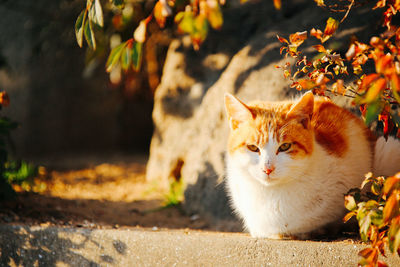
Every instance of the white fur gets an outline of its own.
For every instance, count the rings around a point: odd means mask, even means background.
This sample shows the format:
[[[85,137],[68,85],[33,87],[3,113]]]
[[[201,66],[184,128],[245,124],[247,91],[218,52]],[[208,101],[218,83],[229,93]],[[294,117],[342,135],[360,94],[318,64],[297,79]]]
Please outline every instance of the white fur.
[[[232,154],[227,153],[227,185],[233,208],[244,221],[245,226],[253,237],[262,237],[275,238],[281,235],[285,236],[289,235],[300,236],[315,230],[329,223],[340,221],[344,214],[344,195],[349,189],[360,185],[366,173],[372,169],[372,156],[370,152],[370,144],[364,136],[363,131],[354,121],[349,121],[346,129],[348,138],[349,149],[343,158],[328,154],[326,150],[314,141],[314,150],[311,155],[300,160],[293,160],[287,153],[281,152],[276,154],[279,145],[270,133],[270,141],[260,151],[260,155],[245,148],[239,149]],[[262,171],[264,164],[272,164],[276,167],[269,177]]]
[[[373,168],[375,175],[386,175],[384,176],[394,175],[395,173],[400,171],[400,142],[393,137],[389,137],[387,142],[384,137],[380,137],[377,141],[375,147],[374,165]]]

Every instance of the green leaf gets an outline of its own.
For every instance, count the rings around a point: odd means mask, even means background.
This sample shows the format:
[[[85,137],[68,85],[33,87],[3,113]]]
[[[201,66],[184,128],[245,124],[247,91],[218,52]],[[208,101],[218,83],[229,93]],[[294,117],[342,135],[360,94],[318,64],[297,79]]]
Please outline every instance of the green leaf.
[[[75,24],[75,31],[77,42],[80,47],[82,47],[83,43],[83,26],[86,20],[87,15],[87,11],[85,10],[83,10],[78,17]]]
[[[125,42],[124,42],[113,48],[112,51],[111,51],[106,64],[106,71],[109,72],[110,72],[119,61],[124,47],[125,47],[127,43]]]
[[[103,27],[104,23],[103,17],[103,13],[101,5],[99,0],[94,0],[94,3],[93,1],[89,11],[89,19],[93,21],[92,22],[102,27]]]
[[[121,66],[124,71],[126,71],[129,67],[131,63],[132,59],[132,48],[131,48],[127,46],[125,47],[124,47],[121,53]]]
[[[176,15],[175,20],[177,22],[179,22],[178,27],[179,30],[185,33],[189,33],[190,34],[194,32],[195,31],[194,18],[193,13],[184,11],[186,12],[181,12]]]
[[[91,49],[96,50],[96,42],[93,30],[93,28],[91,20],[88,20],[85,22],[84,31],[85,38],[88,44]]]
[[[365,118],[365,123],[368,125],[372,123],[374,121],[378,119],[378,116],[384,107],[380,101],[377,101],[372,103],[367,106],[367,110]]]
[[[138,71],[140,69],[142,54],[142,45],[144,44],[137,42],[135,42],[132,49],[132,62],[134,70]]]

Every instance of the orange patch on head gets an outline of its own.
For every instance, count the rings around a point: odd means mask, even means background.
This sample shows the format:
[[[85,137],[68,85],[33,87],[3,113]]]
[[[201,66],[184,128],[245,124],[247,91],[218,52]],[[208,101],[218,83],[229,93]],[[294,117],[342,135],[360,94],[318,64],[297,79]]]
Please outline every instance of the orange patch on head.
[[[231,127],[231,132],[228,144],[228,150],[231,154],[238,149],[243,148],[250,144],[263,148],[269,139],[271,133],[278,144],[288,143],[292,144],[290,150],[284,152],[294,157],[303,157],[312,153],[313,149],[313,132],[309,124],[309,118],[310,114],[304,114],[304,112],[308,113],[312,112],[312,98],[310,103],[306,103],[302,100],[309,101],[311,97],[307,96],[294,105],[291,101],[271,103],[265,102],[257,102],[247,105],[240,102],[234,102],[235,107],[227,107],[228,116],[232,122],[234,115],[228,111],[236,110],[240,110],[239,114],[252,114],[252,116],[246,116],[247,120],[243,120],[238,124],[234,125],[238,127]],[[238,108],[238,103],[243,104],[243,108]],[[225,102],[229,104],[230,100]],[[276,153],[284,153],[278,151]]]

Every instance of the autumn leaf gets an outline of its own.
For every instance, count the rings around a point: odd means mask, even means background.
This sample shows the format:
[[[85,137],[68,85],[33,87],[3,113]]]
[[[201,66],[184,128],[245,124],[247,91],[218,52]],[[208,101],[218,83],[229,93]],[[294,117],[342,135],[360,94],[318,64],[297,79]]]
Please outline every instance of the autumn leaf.
[[[164,8],[161,2],[159,0],[154,7],[153,12],[153,14],[155,18],[158,25],[162,28],[166,27],[165,26],[167,16],[165,16]]]
[[[331,36],[337,29],[339,25],[339,21],[336,20],[330,17],[329,17],[327,21],[326,26],[324,31],[324,35],[327,36]]]
[[[3,91],[1,91],[0,94],[0,105],[4,107],[5,107],[9,106],[10,102],[9,96],[8,96],[7,92]]]
[[[316,37],[316,38],[321,40],[323,35],[322,31],[318,29],[313,28],[310,32],[310,36],[311,35],[315,37]]]
[[[301,45],[307,38],[307,31],[302,31],[304,32],[297,32],[293,34],[290,35],[289,38],[291,44],[297,47]]]
[[[207,18],[209,22],[211,27],[214,29],[221,29],[221,28],[223,24],[223,16],[217,0],[214,0],[212,7],[208,8],[206,14],[207,14]]]
[[[280,10],[281,8],[281,0],[273,0],[274,5],[275,9]]]
[[[326,52],[326,51],[325,47],[322,45],[313,45],[315,46],[311,46],[319,52],[324,53]]]
[[[284,38],[279,36],[278,34],[277,36],[278,40],[282,43],[290,44],[289,43],[289,41],[288,40]]]
[[[298,84],[300,85],[302,89],[307,90],[314,88],[316,85],[316,84],[313,80],[307,79],[300,79],[299,81],[298,79]]]
[[[365,92],[369,87],[371,83],[372,83],[380,77],[380,75],[375,73],[367,75],[362,79],[361,85],[358,87],[358,91],[361,93]]]
[[[386,178],[385,184],[383,190],[383,196],[385,196],[390,195],[393,190],[397,188],[400,188],[400,177],[393,176]]]
[[[345,198],[345,206],[347,210],[352,211],[356,209],[357,207],[354,197],[350,195],[346,195]]]
[[[365,103],[370,103],[376,100],[377,99],[379,94],[386,88],[387,84],[387,83],[386,79],[383,78],[379,78],[375,81],[374,81],[368,90],[365,97],[363,101]]]
[[[389,72],[393,72],[393,60],[391,55],[389,54],[376,58],[375,64],[376,72],[379,73],[385,74]]]
[[[399,215],[399,191],[397,191],[397,194],[391,194],[389,198],[387,199],[386,204],[383,210],[383,219],[385,223],[389,222],[391,219]]]

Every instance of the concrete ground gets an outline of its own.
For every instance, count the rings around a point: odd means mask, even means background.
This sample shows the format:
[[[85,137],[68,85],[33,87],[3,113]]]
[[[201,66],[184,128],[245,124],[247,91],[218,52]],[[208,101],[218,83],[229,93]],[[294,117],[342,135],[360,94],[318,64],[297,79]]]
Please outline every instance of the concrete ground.
[[[356,266],[359,259],[356,253],[366,246],[351,241],[333,242],[325,242],[255,239],[246,234],[207,232],[187,230],[167,230],[130,228],[122,229],[100,229],[24,226],[0,225],[0,266],[7,266]],[[390,255],[384,260],[391,266],[400,266],[400,257]]]

